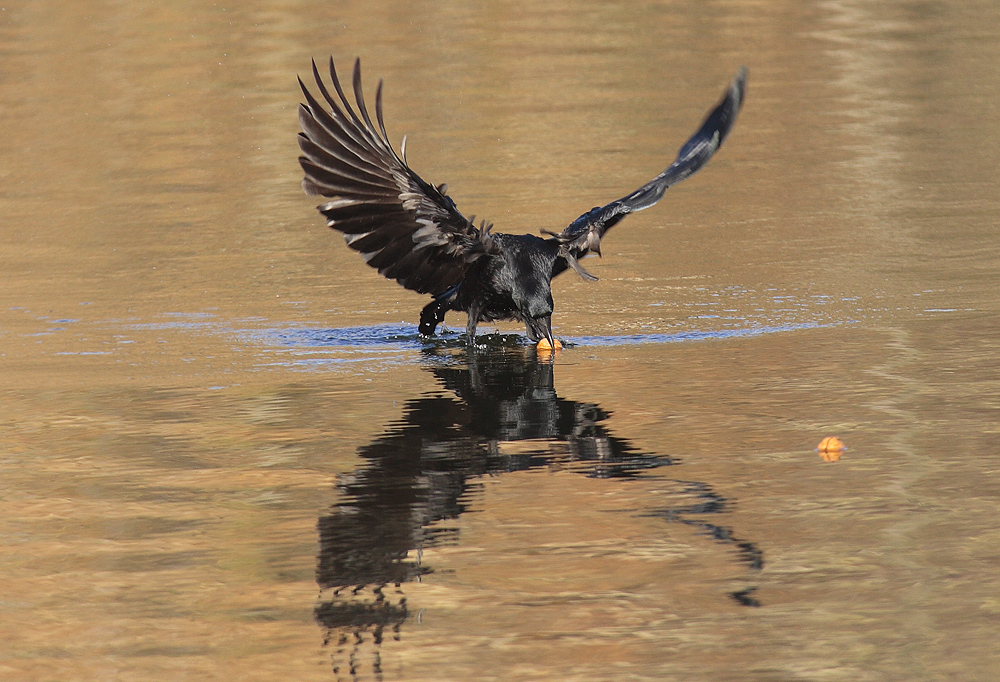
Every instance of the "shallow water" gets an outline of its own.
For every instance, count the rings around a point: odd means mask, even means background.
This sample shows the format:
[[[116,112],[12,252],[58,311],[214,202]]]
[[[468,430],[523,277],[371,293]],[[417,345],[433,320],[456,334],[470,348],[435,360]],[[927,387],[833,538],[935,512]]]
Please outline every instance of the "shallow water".
[[[2,680],[995,680],[1000,672],[998,413],[1000,152],[1000,11],[989,3],[829,3],[555,3],[510,5],[365,3],[32,3],[0,10],[0,208],[0,642]],[[420,174],[448,185],[461,210],[494,220],[499,231],[558,230],[591,206],[622,196],[662,170],[742,63],[750,68],[749,99],[731,138],[705,169],[608,234],[603,258],[586,261],[599,283],[557,279],[555,332],[567,345],[550,363],[508,325],[488,330],[469,351],[452,312],[439,339],[423,340],[414,331],[423,299],[377,277],[327,229],[298,184],[295,76],[331,53],[344,65],[361,55],[370,92],[385,77],[387,126]],[[829,463],[814,448],[835,434],[849,449]]]

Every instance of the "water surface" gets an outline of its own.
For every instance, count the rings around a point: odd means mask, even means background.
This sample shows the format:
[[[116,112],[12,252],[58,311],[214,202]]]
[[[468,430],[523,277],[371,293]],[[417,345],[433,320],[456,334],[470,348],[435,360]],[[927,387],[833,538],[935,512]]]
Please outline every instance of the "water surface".
[[[0,678],[26,680],[995,680],[1000,669],[995,640],[1000,621],[998,486],[998,118],[1000,15],[990,3],[840,2],[447,4],[355,3],[32,3],[0,11],[0,208],[0,577]],[[379,279],[328,230],[298,186],[295,76],[329,53],[345,65],[360,54],[370,86],[384,76],[387,127],[421,175],[448,185],[460,208],[510,232],[560,229],[584,211],[635,189],[665,167],[741,64],[750,67],[749,99],[731,138],[705,169],[608,234],[602,259],[587,260],[597,284],[566,275],[555,282],[555,331],[568,345],[551,363],[504,324],[467,349],[456,314],[433,342],[414,333],[422,298]],[[839,461],[825,462],[814,448],[832,434],[849,445]]]

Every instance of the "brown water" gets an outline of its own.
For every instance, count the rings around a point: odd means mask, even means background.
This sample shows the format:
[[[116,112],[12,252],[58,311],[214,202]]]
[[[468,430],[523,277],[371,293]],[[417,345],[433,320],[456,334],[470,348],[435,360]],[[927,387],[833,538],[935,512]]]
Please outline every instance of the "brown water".
[[[1000,447],[999,239],[1000,9],[987,2],[551,3],[9,3],[0,10],[0,545],[0,680],[994,680],[1000,678]],[[437,343],[420,342],[414,329],[423,299],[377,277],[327,229],[298,185],[295,75],[329,54],[386,79],[386,118],[394,141],[408,133],[410,163],[430,181],[447,182],[462,211],[493,219],[501,231],[560,229],[583,211],[634,189],[664,167],[742,62],[751,70],[749,99],[731,139],[706,169],[609,234],[593,285],[565,275],[556,282],[556,335],[574,342],[549,366],[511,337],[496,336],[470,356],[453,332]],[[813,448],[831,434],[849,445],[839,462],[824,462]]]

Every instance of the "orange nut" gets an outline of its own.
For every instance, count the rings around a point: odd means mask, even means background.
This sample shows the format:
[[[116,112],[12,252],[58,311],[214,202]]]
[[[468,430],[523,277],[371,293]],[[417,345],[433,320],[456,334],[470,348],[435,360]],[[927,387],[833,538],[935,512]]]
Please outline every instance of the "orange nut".
[[[846,448],[843,442],[838,437],[826,437],[818,445],[817,450],[820,456],[824,461],[831,462],[838,461]]]
[[[839,438],[832,436],[822,439],[817,448],[819,452],[837,452],[845,450],[846,446],[844,444]]]

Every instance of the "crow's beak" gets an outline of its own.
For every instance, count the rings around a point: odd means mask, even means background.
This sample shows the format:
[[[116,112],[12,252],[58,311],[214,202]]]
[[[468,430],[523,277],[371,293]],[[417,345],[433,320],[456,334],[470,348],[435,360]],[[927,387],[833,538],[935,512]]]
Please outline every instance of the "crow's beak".
[[[559,341],[554,339],[551,328],[551,318],[549,316],[542,318],[536,318],[536,322],[542,337],[538,342],[537,347],[537,351],[550,352],[561,350],[562,345]]]

